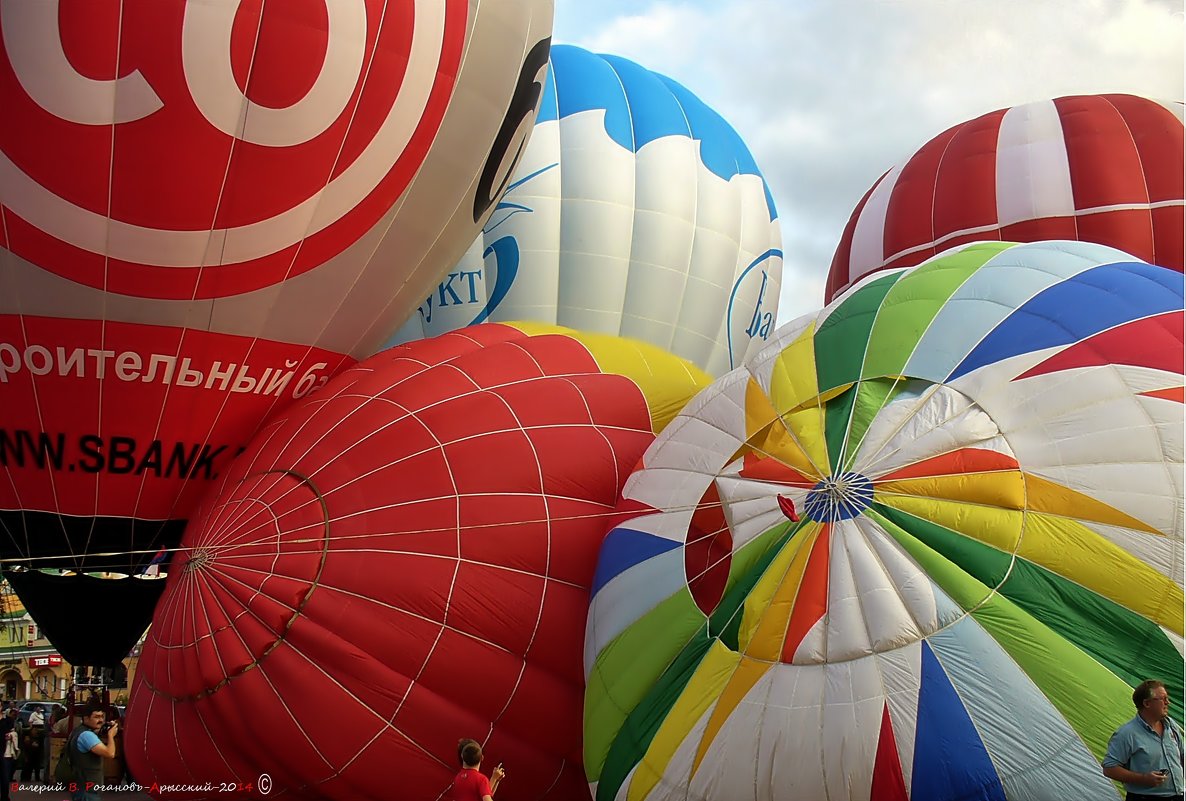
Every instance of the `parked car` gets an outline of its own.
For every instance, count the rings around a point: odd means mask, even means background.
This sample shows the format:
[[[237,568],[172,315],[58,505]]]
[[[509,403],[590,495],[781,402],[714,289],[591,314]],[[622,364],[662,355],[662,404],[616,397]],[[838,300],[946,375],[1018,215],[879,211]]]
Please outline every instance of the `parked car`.
[[[49,724],[56,709],[65,711],[65,707],[60,703],[44,701],[25,701],[18,706],[18,717],[24,724],[28,725],[33,710],[36,709],[40,711],[47,726]]]

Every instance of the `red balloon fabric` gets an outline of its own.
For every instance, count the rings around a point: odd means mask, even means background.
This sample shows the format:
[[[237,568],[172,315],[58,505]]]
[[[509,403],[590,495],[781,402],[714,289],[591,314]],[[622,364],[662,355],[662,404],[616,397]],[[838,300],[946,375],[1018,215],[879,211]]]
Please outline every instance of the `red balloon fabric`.
[[[413,0],[197,2],[154,0],[147,2],[5,2],[0,17],[0,344],[0,468],[0,558],[79,572],[137,574],[161,548],[174,546],[198,500],[267,417],[378,348],[473,241],[518,155],[538,105],[550,40],[552,0]],[[88,645],[85,623],[44,626],[55,645],[75,664],[117,664],[147,625],[150,605],[131,602],[128,587],[103,589],[103,601],[133,633],[103,655]],[[61,576],[54,591],[30,596],[28,582],[17,589],[40,620],[57,609],[95,601],[94,591]]]
[[[503,762],[508,798],[570,800],[588,796],[581,760],[584,624],[597,551],[623,483],[661,426],[709,381],[705,373],[655,348],[611,337],[528,333],[506,325],[482,325],[386,351],[350,369],[264,427],[202,504],[187,530],[142,653],[128,711],[127,746],[130,769],[142,784],[270,783],[272,795],[333,799],[447,799],[460,737],[475,737],[487,751],[486,772]],[[158,797],[195,797],[154,789]]]
[[[1032,242],[1043,240],[1079,240],[1112,246],[1149,262],[1183,271],[1183,103],[1112,94],[1065,97],[998,110],[948,129],[880,178],[861,200],[849,220],[831,265],[825,293],[829,302],[866,275],[879,270],[913,266],[949,248],[977,240]]]

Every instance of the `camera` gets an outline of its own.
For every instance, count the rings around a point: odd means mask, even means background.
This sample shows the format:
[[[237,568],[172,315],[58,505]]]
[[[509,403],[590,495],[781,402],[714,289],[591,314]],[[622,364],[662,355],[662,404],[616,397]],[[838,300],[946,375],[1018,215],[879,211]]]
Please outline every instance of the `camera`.
[[[109,721],[103,724],[98,733],[100,735],[106,735],[113,725],[113,722]]]

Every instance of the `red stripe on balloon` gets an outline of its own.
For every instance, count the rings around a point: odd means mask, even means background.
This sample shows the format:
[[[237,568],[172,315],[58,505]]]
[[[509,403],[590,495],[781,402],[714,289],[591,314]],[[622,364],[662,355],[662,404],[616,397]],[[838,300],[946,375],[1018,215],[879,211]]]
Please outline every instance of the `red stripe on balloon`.
[[[909,801],[909,797],[906,789],[891,720],[887,705],[884,705],[880,733],[877,745],[870,797],[879,801]]]
[[[1133,138],[1133,143],[1144,168],[1145,190],[1151,203],[1183,199],[1184,130],[1181,120],[1166,107],[1129,95],[1106,95],[1105,97],[1121,114]]]
[[[1154,233],[1154,243],[1155,251],[1149,262],[1173,269],[1180,272],[1184,271],[1184,254],[1186,250],[1183,232],[1183,207],[1179,205],[1152,209],[1151,216]]]
[[[1153,262],[1155,249],[1152,216],[1147,208],[1106,211],[1079,215],[1075,219],[1078,231],[1076,238],[1080,241],[1096,242],[1117,247],[1144,261]]]
[[[1140,393],[1143,396],[1164,399],[1181,403],[1186,403],[1186,398],[1184,398],[1184,387],[1173,387],[1160,390],[1157,390]]]
[[[954,126],[929,142],[906,163],[898,176],[885,212],[882,262],[886,261],[896,253],[935,242],[936,233],[933,221],[936,207],[936,187],[939,182],[939,173],[946,159],[950,144],[960,129]],[[906,263],[915,265],[935,254],[934,246],[923,252],[913,253]]]
[[[1118,203],[1149,203],[1144,170],[1128,123],[1112,103],[1102,96],[1078,96],[1055,99],[1062,127],[1076,209],[1087,209]]]
[[[934,207],[931,213],[935,231],[941,233],[965,230],[978,227],[997,226],[997,145],[1001,123],[1006,110],[999,110],[959,126],[946,149],[935,182]],[[998,235],[987,233],[977,237],[992,239]],[[949,247],[951,243],[945,241],[941,247]]]
[[[1179,374],[1183,373],[1183,311],[1177,310],[1131,322],[1103,332],[1074,344],[1020,375],[1017,380],[1072,369],[1110,364],[1119,364],[1151,368]]]
[[[830,554],[830,525],[824,523],[812,550],[795,600],[782,650],[782,662],[791,663],[796,651],[809,631],[822,619],[827,610],[827,601]]]
[[[996,451],[974,448],[965,448],[918,462],[886,475],[877,477],[877,482],[892,481],[923,477],[993,472],[1018,469],[1018,463],[1013,457]]]
[[[744,457],[743,466],[739,474],[743,478],[800,487],[813,487],[818,481],[808,477],[775,458],[761,456],[748,452]]]

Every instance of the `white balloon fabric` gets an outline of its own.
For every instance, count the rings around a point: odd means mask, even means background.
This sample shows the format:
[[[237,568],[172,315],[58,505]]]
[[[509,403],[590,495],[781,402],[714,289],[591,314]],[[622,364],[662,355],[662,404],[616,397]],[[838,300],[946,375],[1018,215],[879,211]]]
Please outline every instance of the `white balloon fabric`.
[[[782,277],[781,237],[773,198],[748,149],[728,123],[681,85],[623,58],[596,54],[571,46],[555,46],[552,51],[542,106],[521,163],[481,237],[389,344],[435,335],[483,321],[531,320],[641,339],[665,348],[716,375],[740,363],[752,341],[764,342],[773,327]]]

